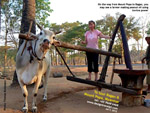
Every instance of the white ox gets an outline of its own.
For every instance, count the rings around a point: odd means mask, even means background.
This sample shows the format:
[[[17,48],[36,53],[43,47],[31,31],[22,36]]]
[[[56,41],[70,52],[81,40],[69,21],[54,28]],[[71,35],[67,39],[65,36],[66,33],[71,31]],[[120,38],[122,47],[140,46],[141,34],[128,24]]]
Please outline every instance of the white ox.
[[[32,111],[35,112],[37,111],[36,100],[38,89],[41,82],[42,77],[43,77],[44,93],[43,99],[44,101],[47,100],[47,87],[48,79],[50,74],[51,60],[50,55],[48,51],[53,41],[53,39],[55,35],[55,33],[51,31],[42,29],[40,33],[41,34],[36,35],[37,39],[30,41],[28,41],[25,49],[24,50],[23,55],[21,55],[22,52],[25,45],[25,40],[23,43],[20,47],[17,54],[16,59],[16,70],[18,79],[24,98],[24,105],[23,110],[24,112],[28,112],[28,103],[27,101],[28,93],[26,85],[28,85],[34,83],[35,83],[34,85],[33,96]]]

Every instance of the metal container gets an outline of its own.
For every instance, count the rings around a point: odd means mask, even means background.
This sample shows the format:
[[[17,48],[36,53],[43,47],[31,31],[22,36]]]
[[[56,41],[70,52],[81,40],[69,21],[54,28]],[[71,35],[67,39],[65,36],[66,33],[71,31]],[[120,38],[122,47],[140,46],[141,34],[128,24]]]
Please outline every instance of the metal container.
[[[144,106],[149,107],[150,107],[150,99],[145,99],[144,102]]]

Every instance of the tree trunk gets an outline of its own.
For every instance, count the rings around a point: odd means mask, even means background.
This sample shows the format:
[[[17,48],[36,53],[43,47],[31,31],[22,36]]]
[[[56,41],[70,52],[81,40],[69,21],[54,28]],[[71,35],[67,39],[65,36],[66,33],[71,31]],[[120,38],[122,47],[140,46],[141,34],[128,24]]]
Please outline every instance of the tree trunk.
[[[33,20],[32,29],[31,27],[31,32],[35,34],[36,33],[35,20],[35,9],[36,3],[35,5],[35,0],[23,0],[23,10],[22,14],[21,27],[20,33],[24,33],[28,32],[31,20],[32,22]],[[13,79],[12,84],[14,84],[18,83],[18,81],[16,72],[15,70]],[[23,42],[25,40],[20,39],[19,42],[19,48],[20,46]]]

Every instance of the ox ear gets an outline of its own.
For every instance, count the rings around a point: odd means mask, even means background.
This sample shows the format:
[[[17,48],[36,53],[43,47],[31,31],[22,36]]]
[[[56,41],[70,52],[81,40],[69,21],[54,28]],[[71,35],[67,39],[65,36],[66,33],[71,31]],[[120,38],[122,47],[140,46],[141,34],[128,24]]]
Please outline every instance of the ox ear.
[[[41,26],[37,23],[36,23],[39,29],[42,30],[43,30],[42,26]]]
[[[59,32],[54,32],[55,36],[56,35],[62,32],[63,31],[57,31]]]

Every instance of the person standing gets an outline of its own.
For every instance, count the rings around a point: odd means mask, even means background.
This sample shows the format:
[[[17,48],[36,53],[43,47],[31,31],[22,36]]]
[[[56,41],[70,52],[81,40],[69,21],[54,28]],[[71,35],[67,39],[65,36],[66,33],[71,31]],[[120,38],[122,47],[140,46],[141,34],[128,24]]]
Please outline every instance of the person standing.
[[[92,20],[88,22],[89,28],[89,29],[90,30],[86,31],[85,36],[85,40],[80,43],[85,44],[86,44],[86,47],[95,49],[99,49],[98,46],[98,38],[101,37],[99,38],[111,39],[111,37],[109,36],[103,35],[99,30],[95,29],[95,22]],[[99,69],[98,70],[99,65],[98,64],[99,54],[96,53],[86,52],[87,61],[88,65],[88,71],[89,75],[88,78],[85,79],[91,80],[91,73],[94,72],[95,74],[95,81],[99,80],[98,79],[98,75]]]
[[[147,41],[148,47],[147,48],[145,57],[142,59],[142,63],[145,63],[144,59],[145,61],[146,59],[146,63],[148,67],[149,70],[150,68],[150,38],[149,40],[150,37],[146,37],[145,40]],[[147,80],[146,80],[148,85],[147,92],[150,93],[150,74],[147,75]]]

